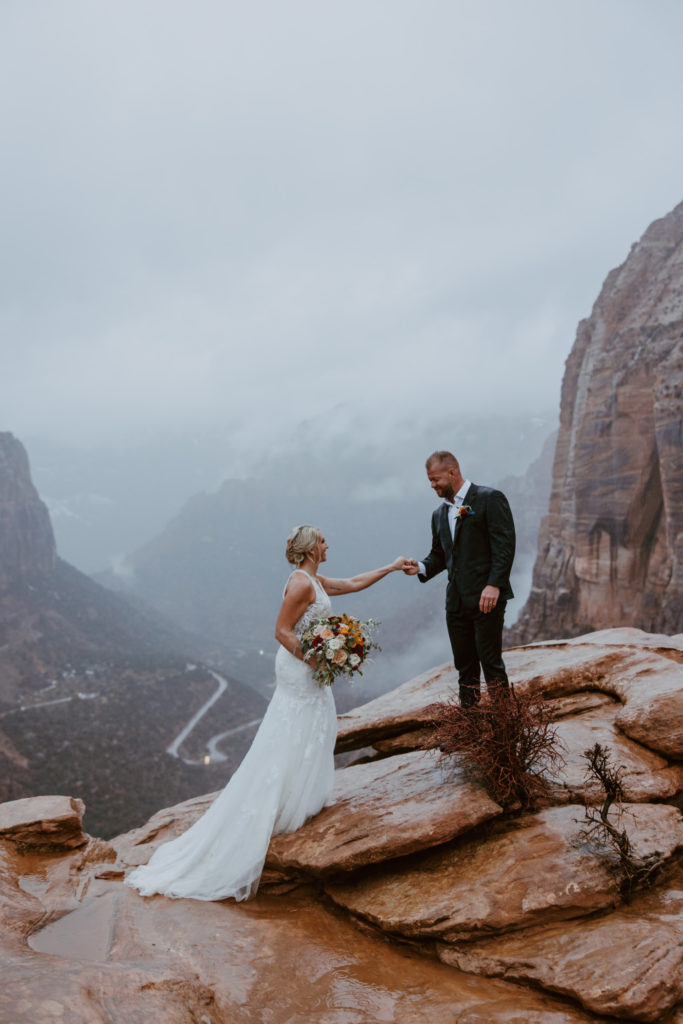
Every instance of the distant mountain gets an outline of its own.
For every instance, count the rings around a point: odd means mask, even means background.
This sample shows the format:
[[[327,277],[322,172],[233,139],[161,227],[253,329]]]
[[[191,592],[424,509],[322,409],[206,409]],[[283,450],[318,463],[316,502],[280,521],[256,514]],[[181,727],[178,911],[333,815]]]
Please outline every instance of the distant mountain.
[[[34,489],[24,448],[11,434],[0,432],[0,800],[57,791],[82,796],[87,806],[86,824],[94,831],[109,834],[143,821],[153,807],[221,786],[240,757],[251,731],[239,732],[229,751],[218,748],[229,760],[206,765],[185,763],[203,760],[204,747],[193,733],[179,749],[186,761],[165,752],[185,724],[218,687],[217,679],[206,664],[187,665],[208,647],[151,611],[110,592],[57,557],[48,511]],[[253,690],[232,679],[210,713],[214,733],[228,731],[263,715],[264,701]]]
[[[0,433],[0,587],[9,588],[16,582],[23,582],[28,585],[34,580],[47,579],[54,570],[57,556],[55,544],[47,508],[40,499],[31,480],[27,454],[20,443],[7,433]]]

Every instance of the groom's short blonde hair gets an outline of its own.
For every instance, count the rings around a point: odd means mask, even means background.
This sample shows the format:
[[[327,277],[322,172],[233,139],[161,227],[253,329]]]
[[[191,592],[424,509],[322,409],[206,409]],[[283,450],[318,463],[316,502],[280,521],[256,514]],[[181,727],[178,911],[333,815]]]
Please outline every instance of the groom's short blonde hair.
[[[452,464],[455,469],[459,471],[460,467],[457,459],[451,452],[444,450],[439,450],[432,453],[427,459],[425,465],[425,466],[428,471],[435,462]]]
[[[300,566],[305,559],[306,555],[314,548],[319,541],[321,535],[319,529],[310,525],[301,525],[293,529],[288,536],[286,542],[286,557],[288,562],[296,567]]]

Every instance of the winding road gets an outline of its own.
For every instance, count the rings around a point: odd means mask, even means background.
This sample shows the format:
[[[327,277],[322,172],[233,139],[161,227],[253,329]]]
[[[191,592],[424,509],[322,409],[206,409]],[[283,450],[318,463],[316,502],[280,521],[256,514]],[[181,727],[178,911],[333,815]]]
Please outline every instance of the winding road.
[[[229,757],[217,748],[223,740],[260,724],[261,717],[255,718],[212,736],[207,743],[207,755],[198,760],[182,757],[179,752],[182,745],[203,717],[228,689],[230,684],[226,678],[211,670],[207,670],[217,683],[217,689],[192,717],[166,749],[166,753],[181,760],[187,765],[201,765],[226,761]],[[16,707],[0,713],[0,719],[12,714],[31,711],[49,706],[70,702],[76,699],[86,700],[98,697],[99,693],[79,693]],[[47,692],[56,686],[55,680],[41,692]]]
[[[166,749],[167,753],[189,765],[202,765],[206,763],[205,757],[198,760],[181,757],[179,753],[180,748],[198,723],[229,687],[229,681],[214,671],[208,670],[218,684],[216,691],[200,708]],[[257,718],[212,736],[207,743],[208,756],[211,763],[226,761],[228,757],[217,749],[218,745],[222,740],[259,724],[261,719]]]

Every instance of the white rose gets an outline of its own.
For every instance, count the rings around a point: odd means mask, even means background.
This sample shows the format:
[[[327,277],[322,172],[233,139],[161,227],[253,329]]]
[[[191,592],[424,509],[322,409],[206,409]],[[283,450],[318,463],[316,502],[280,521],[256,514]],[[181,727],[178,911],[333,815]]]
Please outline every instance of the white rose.
[[[361,659],[356,653],[350,655],[349,662],[352,667],[356,667],[360,663]]]
[[[344,639],[341,637],[335,637],[328,641],[328,648],[333,651],[341,649],[344,645]]]

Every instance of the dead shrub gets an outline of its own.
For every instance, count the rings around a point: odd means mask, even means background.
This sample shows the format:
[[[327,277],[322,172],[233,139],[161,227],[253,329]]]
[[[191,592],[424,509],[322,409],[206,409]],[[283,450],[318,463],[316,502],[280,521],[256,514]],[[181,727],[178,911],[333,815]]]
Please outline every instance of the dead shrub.
[[[582,754],[587,763],[586,778],[599,781],[606,795],[600,807],[585,805],[583,827],[577,835],[577,843],[593,845],[603,852],[619,885],[622,896],[628,902],[636,889],[648,887],[654,882],[664,863],[663,858],[656,853],[640,858],[634,850],[626,829],[622,827],[624,793],[622,783],[623,768],[613,762],[610,748],[597,743]]]
[[[463,708],[455,696],[447,702],[431,705],[429,709],[435,729],[435,744],[446,759],[455,755],[471,770],[483,779],[493,798],[504,807],[520,806],[527,810],[548,794],[549,784],[544,775],[550,769],[560,767],[564,762],[554,724],[552,708],[541,696],[527,693],[518,695],[512,686],[508,690],[499,684],[490,683],[480,702],[471,707]]]

